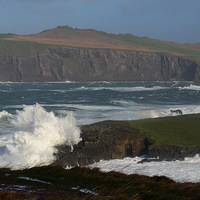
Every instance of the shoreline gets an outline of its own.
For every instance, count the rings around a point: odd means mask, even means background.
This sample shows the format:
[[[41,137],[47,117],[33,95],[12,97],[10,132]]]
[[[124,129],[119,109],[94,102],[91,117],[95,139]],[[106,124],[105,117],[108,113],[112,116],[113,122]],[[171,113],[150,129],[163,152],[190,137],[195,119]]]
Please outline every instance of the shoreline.
[[[74,167],[70,169],[63,169],[67,162],[78,162],[74,155],[78,156],[80,162],[82,161],[83,166],[87,166],[83,163],[93,161],[86,156],[91,155],[96,156],[97,159],[101,159],[103,155],[108,159],[111,154],[113,159],[116,157],[124,158],[124,153],[130,156],[131,152],[131,146],[132,144],[132,153],[142,153],[141,150],[145,150],[145,143],[151,142],[154,150],[156,148],[161,148],[164,152],[168,151],[172,153],[177,151],[177,149],[165,149],[166,147],[157,145],[155,139],[154,142],[147,132],[142,131],[133,127],[134,123],[143,121],[148,122],[156,122],[172,120],[181,120],[185,123],[185,119],[189,122],[195,119],[200,119],[200,114],[191,114],[182,116],[130,121],[105,121],[81,126],[82,135],[84,139],[74,147],[74,152],[71,152],[69,147],[65,146],[58,147],[60,155],[60,160],[49,166],[44,166],[21,170],[13,170],[2,168],[0,170],[0,198],[9,200],[18,199],[39,199],[52,200],[56,199],[60,200],[67,199],[116,199],[139,199],[143,200],[150,199],[190,199],[200,198],[200,182],[196,183],[187,182],[181,183],[176,182],[165,176],[151,176],[133,174],[129,175],[120,172],[102,172],[98,169],[94,168],[81,167],[81,163],[79,167]],[[189,154],[188,149],[197,147],[184,146],[180,146],[181,155],[184,155],[183,149],[186,148],[186,154]],[[140,163],[141,166],[145,164]]]
[[[93,124],[80,126],[82,140],[76,145],[74,145],[74,149],[72,153],[70,147],[63,145],[58,147],[58,153],[55,155],[57,159],[52,165],[71,166],[84,166],[102,160],[121,159],[127,157],[131,157],[147,155],[150,159],[159,157],[159,161],[164,160],[170,161],[177,160],[182,160],[186,157],[192,157],[200,153],[200,131],[198,128],[200,114],[189,114],[191,115],[186,115],[171,117],[125,121],[113,121],[111,120],[99,122]],[[187,125],[192,123],[191,132],[188,132]],[[173,130],[173,132],[166,135],[165,128],[168,127],[168,131]],[[191,134],[194,138],[190,138]],[[175,125],[176,130],[173,129]]]

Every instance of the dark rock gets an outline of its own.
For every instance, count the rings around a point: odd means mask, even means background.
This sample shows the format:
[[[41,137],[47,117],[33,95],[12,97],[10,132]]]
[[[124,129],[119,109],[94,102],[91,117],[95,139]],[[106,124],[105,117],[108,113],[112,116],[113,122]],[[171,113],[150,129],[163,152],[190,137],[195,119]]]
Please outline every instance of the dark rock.
[[[75,145],[72,153],[71,148],[66,146],[62,146],[58,147],[59,153],[56,155],[57,159],[54,165],[60,165],[64,166],[71,165],[69,166],[80,165],[85,165],[100,161],[100,160],[121,159],[125,157],[129,157],[140,156],[148,153],[148,148],[153,142],[148,138],[146,134],[142,133],[138,130],[130,127],[126,122],[107,121],[103,122],[97,123],[90,125],[86,125],[81,127],[82,134],[82,141]]]
[[[178,109],[174,110],[170,110],[170,112],[173,114],[174,113],[178,115],[183,115],[182,110]]]
[[[78,165],[82,166],[90,164],[97,162],[101,160],[120,159],[127,157],[142,156],[146,154],[147,158],[141,162],[159,161],[164,160],[170,161],[175,160],[181,160],[187,157],[192,157],[200,153],[200,147],[191,147],[176,145],[157,146],[155,141],[152,140],[147,133],[144,133],[137,129],[130,127],[129,124],[123,121],[105,121],[89,125],[81,126],[81,131],[82,141],[75,145],[73,151],[71,151],[71,147],[63,145],[58,147],[57,146],[58,152],[55,156],[57,158],[53,165],[60,165],[64,167],[69,166],[74,166]]]
[[[160,146],[155,146],[153,145],[149,147],[148,153],[148,157],[151,161],[151,158],[153,158],[160,161],[161,160],[171,161],[174,160],[182,160],[186,157],[191,157],[195,156],[195,155],[200,153],[200,147],[194,147],[180,146],[176,145]]]
[[[145,88],[153,88],[153,86],[151,85],[146,85]]]
[[[200,85],[200,67],[198,67],[195,74],[195,83],[196,85]]]

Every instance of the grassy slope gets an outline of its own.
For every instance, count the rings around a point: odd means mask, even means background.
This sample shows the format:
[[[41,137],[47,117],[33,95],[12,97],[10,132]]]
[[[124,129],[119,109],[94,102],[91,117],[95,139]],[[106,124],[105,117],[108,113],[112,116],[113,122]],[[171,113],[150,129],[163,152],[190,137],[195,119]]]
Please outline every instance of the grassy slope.
[[[181,44],[152,39],[145,37],[137,37],[131,34],[120,34],[118,35],[114,34],[110,34],[100,31],[89,29],[74,29],[70,27],[65,26],[61,26],[54,29],[47,30],[40,33],[34,35],[22,36],[18,36],[12,35],[12,37],[8,36],[7,40],[27,41],[53,45],[69,46],[89,48],[96,48],[113,49],[132,50],[136,51],[157,52],[161,52],[167,54],[172,54],[172,55],[185,57],[190,59],[200,61],[200,43],[192,44]],[[4,39],[5,39],[5,33],[3,35]]]
[[[45,44],[41,44],[33,42],[25,41],[17,41],[1,40],[0,38],[0,54],[8,54],[18,56],[23,56],[30,55],[32,53],[42,52],[46,50],[50,45]]]
[[[42,52],[49,48],[52,45],[46,44],[42,44],[34,42],[28,41],[19,41],[11,40],[16,37],[17,37],[17,35],[11,34],[0,34],[0,54],[3,54],[1,55],[7,54],[19,56],[24,56],[29,55],[32,53]]]
[[[156,119],[147,119],[143,120],[129,121],[129,123],[132,127],[137,128],[141,130],[150,134],[151,138],[155,140],[156,141],[156,145],[174,145],[195,146],[200,146],[200,114],[195,114],[193,115],[187,115],[179,117],[160,118]]]
[[[124,34],[116,35],[112,34],[111,37],[121,40],[130,44],[133,45],[141,46],[151,50],[167,53],[182,56],[188,58],[195,59],[199,60],[200,54],[200,45],[199,43],[199,48],[196,48],[196,49],[192,47],[192,44],[187,46],[185,46],[181,44],[174,43],[162,41],[160,40],[152,39],[145,37],[139,37],[129,34]]]

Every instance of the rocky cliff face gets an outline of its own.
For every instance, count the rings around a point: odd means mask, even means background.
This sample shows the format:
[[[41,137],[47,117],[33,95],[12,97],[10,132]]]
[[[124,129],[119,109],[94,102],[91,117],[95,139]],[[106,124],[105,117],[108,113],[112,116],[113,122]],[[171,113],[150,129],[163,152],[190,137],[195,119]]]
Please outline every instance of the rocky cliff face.
[[[163,55],[158,53],[135,52],[131,51],[117,50],[90,49],[66,47],[52,47],[41,53],[35,53],[33,52],[29,55],[22,57],[14,55],[7,55],[9,54],[0,55],[0,81],[29,82],[65,81],[67,80],[72,81],[158,81],[183,80],[200,82],[199,71],[200,73],[200,67],[195,62],[181,58]]]
[[[200,85],[200,68],[199,66],[196,70],[195,77],[195,84]]]

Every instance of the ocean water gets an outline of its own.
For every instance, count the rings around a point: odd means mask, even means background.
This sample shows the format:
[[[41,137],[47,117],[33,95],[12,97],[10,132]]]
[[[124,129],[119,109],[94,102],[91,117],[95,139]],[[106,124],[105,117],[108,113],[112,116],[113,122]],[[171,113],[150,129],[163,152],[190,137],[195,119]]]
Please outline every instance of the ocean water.
[[[78,125],[91,123],[110,119],[117,120],[130,120],[146,118],[163,117],[176,114],[169,111],[179,109],[184,113],[182,114],[200,113],[200,87],[194,85],[190,82],[130,82],[125,82],[121,83],[111,82],[75,83],[71,83],[0,83],[0,167],[9,167],[14,169],[45,165],[52,163],[55,159],[53,155],[56,151],[55,146],[63,143],[67,143],[73,151],[73,145],[80,141],[80,132]],[[140,173],[143,171],[137,163],[133,162],[137,166]],[[200,167],[199,161],[194,163]],[[154,173],[149,170],[150,175]],[[136,174],[136,170],[131,172]],[[182,162],[176,161],[180,164]],[[193,181],[188,178],[187,180]]]

